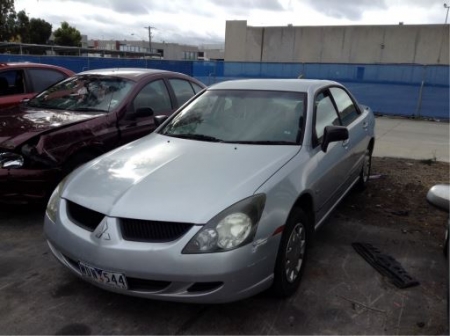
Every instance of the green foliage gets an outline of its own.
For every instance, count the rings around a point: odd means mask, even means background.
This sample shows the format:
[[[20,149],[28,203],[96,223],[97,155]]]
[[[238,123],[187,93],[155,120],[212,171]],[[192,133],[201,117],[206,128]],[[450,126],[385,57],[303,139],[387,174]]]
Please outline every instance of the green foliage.
[[[30,19],[24,10],[17,13],[15,11],[14,0],[0,0],[0,42],[19,42],[29,44],[47,44],[52,32],[52,25],[44,20],[37,18]],[[66,22],[62,22],[61,27],[54,32],[55,38],[55,44],[66,46],[72,46],[81,47],[81,34],[76,28],[72,27]],[[39,49],[39,54],[44,51]]]
[[[72,27],[66,22],[65,21],[61,23],[61,27],[54,31],[54,35],[55,39],[54,41],[56,45],[67,46],[72,46],[81,47],[81,40],[82,38],[80,33],[76,28]]]
[[[30,20],[28,16],[26,14],[24,10],[21,11],[17,13],[15,25],[14,30],[14,34],[19,41],[23,43],[30,43]]]
[[[1,0],[0,3],[0,42],[7,41],[14,39],[16,15],[14,5],[14,0]]]
[[[52,32],[52,25],[44,20],[40,19],[36,19],[32,18],[30,21],[29,29],[29,33],[30,43],[37,44],[46,44],[50,37]]]
[[[15,11],[14,4],[14,0],[0,0],[0,42],[6,41],[11,42],[16,42],[36,44],[46,44],[52,33],[52,25],[44,20],[41,19],[29,18],[24,10],[17,13]],[[44,53],[44,49],[36,48],[32,51],[40,54]],[[16,49],[8,50],[10,52],[18,52],[17,47]]]

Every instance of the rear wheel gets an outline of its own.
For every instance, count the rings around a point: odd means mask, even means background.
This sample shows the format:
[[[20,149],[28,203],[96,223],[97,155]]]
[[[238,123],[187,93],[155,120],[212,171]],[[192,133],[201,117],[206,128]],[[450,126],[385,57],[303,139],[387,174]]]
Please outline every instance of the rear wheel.
[[[358,190],[362,191],[363,190],[367,187],[367,184],[369,180],[371,169],[372,154],[372,150],[368,147],[365,152],[363,161],[363,165],[361,169],[360,176],[356,186]]]
[[[272,289],[277,296],[282,297],[287,297],[291,295],[297,290],[302,276],[307,255],[307,247],[310,235],[309,232],[310,224],[308,218],[302,209],[295,209],[288,219],[282,236],[279,248],[275,267],[274,282]]]

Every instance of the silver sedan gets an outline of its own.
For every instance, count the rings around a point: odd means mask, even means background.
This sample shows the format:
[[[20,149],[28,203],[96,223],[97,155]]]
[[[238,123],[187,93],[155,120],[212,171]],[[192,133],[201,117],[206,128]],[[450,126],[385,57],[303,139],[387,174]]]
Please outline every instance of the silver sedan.
[[[80,167],[56,188],[48,204],[45,219],[45,232],[51,251],[64,266],[83,279],[105,289],[120,293],[155,299],[191,302],[214,303],[239,300],[270,288],[279,296],[286,297],[293,294],[299,285],[313,234],[343,197],[354,187],[363,189],[368,181],[375,138],[374,131],[375,120],[370,108],[358,104],[346,88],[336,82],[317,80],[289,80],[261,79],[222,82],[204,90],[163,123],[154,133],[106,154]]]

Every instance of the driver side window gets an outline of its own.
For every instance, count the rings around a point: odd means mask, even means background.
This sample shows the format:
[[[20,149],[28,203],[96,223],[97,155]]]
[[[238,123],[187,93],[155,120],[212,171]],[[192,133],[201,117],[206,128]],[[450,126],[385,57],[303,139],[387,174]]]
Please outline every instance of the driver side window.
[[[330,91],[333,96],[335,102],[340,114],[340,118],[344,126],[350,125],[353,121],[357,119],[359,115],[359,112],[355,106],[352,100],[346,92],[340,88],[336,87],[334,88],[330,88]]]
[[[318,94],[315,100],[315,132],[317,140],[316,144],[321,144],[323,138],[324,128],[327,126],[339,126],[340,122],[339,117],[330,97],[328,91]]]
[[[133,112],[137,111],[137,109],[144,108],[151,108],[155,115],[161,114],[165,114],[171,110],[172,108],[169,95],[166,87],[163,80],[156,80],[143,87],[141,91],[138,93],[133,102]]]

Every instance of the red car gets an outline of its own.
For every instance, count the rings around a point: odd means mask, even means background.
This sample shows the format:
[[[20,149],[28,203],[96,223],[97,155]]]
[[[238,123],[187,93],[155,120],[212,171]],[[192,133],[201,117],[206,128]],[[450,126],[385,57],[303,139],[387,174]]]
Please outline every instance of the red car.
[[[0,109],[19,104],[22,100],[31,98],[55,83],[66,78],[74,75],[73,71],[60,67],[51,65],[35,63],[0,63]]]
[[[25,104],[3,110],[0,114],[0,203],[21,203],[34,200],[45,200],[61,178],[77,167],[112,149],[130,142],[150,133],[173,112],[197,93],[205,88],[204,84],[191,77],[178,73],[160,70],[144,69],[104,69],[83,72],[56,84],[45,90]]]

